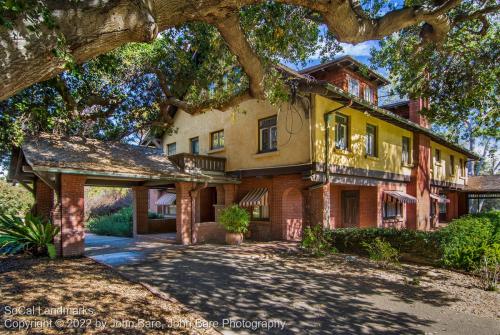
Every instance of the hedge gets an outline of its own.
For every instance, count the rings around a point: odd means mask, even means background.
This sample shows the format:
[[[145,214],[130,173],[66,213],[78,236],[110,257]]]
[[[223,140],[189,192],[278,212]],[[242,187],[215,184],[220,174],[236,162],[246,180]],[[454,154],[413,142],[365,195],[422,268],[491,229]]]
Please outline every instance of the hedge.
[[[108,215],[99,216],[99,217],[88,220],[86,226],[89,231],[95,234],[100,235],[131,237],[133,234],[132,230],[133,226],[133,213],[131,207],[125,207],[115,213]]]

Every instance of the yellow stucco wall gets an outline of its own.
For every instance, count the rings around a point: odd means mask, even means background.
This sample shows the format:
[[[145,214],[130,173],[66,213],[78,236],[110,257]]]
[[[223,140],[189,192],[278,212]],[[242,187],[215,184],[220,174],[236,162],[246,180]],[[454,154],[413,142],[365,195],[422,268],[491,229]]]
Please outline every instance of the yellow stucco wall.
[[[335,124],[333,116],[330,122],[330,134],[329,163],[334,164],[351,167],[382,171],[405,175],[411,175],[411,167],[402,165],[402,136],[409,137],[411,142],[413,141],[413,135],[411,132],[352,108],[344,108],[338,112],[349,117],[350,137],[350,150],[346,151],[341,151],[334,148],[335,130]],[[314,148],[313,156],[315,161],[320,162],[325,162],[324,152],[325,148],[325,131],[324,114],[329,112],[342,105],[324,97],[316,95],[314,103],[315,108],[314,119],[316,119],[313,138]],[[378,157],[366,157],[365,148],[365,136],[367,123],[377,127],[378,141]]]
[[[462,177],[459,164],[461,158],[464,163],[468,159],[463,155],[453,150],[435,142],[431,141],[431,173],[432,179],[439,181],[451,182],[457,184],[464,185],[466,181],[467,173],[465,168],[465,175]],[[452,176],[450,167],[451,161],[451,155],[455,156],[454,157],[455,172]],[[439,149],[441,152],[441,158],[439,162],[436,158],[436,149]]]
[[[231,171],[243,169],[262,168],[310,163],[310,138],[309,134],[310,120],[302,109],[296,106],[291,113],[288,105],[284,104],[280,109],[273,107],[269,103],[255,100],[250,100],[241,104],[237,110],[223,112],[215,110],[192,116],[182,111],[177,112],[174,119],[174,125],[179,131],[175,134],[163,137],[163,145],[166,153],[167,144],[176,142],[176,153],[186,153],[190,152],[189,139],[195,137],[199,137],[200,154],[227,158],[226,170]],[[277,114],[278,140],[278,151],[270,153],[258,154],[258,120]],[[222,151],[210,152],[210,133],[224,129],[225,147]],[[293,132],[291,137],[287,129]]]

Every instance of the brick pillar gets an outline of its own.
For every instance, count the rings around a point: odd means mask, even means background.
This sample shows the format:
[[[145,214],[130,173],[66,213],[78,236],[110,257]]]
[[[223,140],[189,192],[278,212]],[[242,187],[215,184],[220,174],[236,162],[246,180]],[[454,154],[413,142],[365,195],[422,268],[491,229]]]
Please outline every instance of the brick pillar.
[[[330,188],[331,186],[329,182],[328,184],[322,185],[310,190],[309,195],[309,218],[306,220],[312,225],[321,224],[325,228],[331,228],[330,223],[331,212],[330,203],[331,199],[330,192]]]
[[[236,190],[236,185],[234,184],[224,184],[224,204],[227,205],[225,206],[230,205],[236,202],[236,195],[237,197]]]
[[[133,232],[134,236],[137,234],[146,234],[149,232],[148,227],[148,189],[143,186],[136,186],[132,187],[133,199]]]
[[[413,158],[414,167],[412,169],[411,180],[407,187],[408,194],[415,196],[417,200],[417,204],[407,204],[407,226],[409,229],[428,230],[431,228],[430,215],[430,139],[426,135],[414,133]]]
[[[52,188],[51,188],[40,179],[37,179],[34,184],[35,186],[35,214],[44,218],[47,220],[51,220],[52,215],[52,211],[54,207],[54,192]]]
[[[468,206],[467,193],[461,192],[458,195],[458,214],[459,218],[460,216],[468,214],[469,210]]]
[[[177,242],[184,245],[188,245],[192,243],[191,239],[192,219],[192,200],[190,194],[191,189],[192,191],[192,183],[186,182],[178,182],[175,184],[176,192],[176,222],[177,238]]]
[[[84,189],[86,177],[81,175],[62,174],[60,177],[60,191],[58,197],[58,201],[53,212],[53,222],[59,226],[61,230],[59,236],[56,240],[56,247],[59,255],[65,257],[80,256],[84,254],[84,239],[85,235],[84,226]]]
[[[420,99],[410,100],[409,103],[409,120],[410,120],[422,126],[422,127],[429,128],[429,123],[426,117],[420,114],[420,111],[425,108],[429,108],[429,104],[427,99],[419,98]]]
[[[449,192],[448,194],[447,192],[447,197],[450,201],[447,205],[446,218],[447,222],[451,222],[450,221],[459,217],[459,208],[458,210],[459,204],[459,199],[458,192]]]

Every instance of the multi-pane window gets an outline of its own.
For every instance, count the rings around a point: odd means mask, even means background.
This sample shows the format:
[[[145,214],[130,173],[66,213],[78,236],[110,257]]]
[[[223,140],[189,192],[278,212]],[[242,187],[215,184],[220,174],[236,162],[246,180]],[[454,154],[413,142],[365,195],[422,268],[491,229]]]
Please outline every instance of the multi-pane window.
[[[410,164],[411,160],[410,159],[410,138],[408,137],[403,136],[402,139],[402,163],[407,165]]]
[[[360,95],[360,84],[359,80],[356,79],[351,77],[348,77],[348,92],[353,95],[358,96]]]
[[[222,130],[214,132],[210,133],[211,149],[213,149],[211,150],[224,148],[224,131]]]
[[[263,220],[269,219],[269,207],[268,205],[264,205],[262,206],[257,206],[253,207],[252,212],[252,219]]]
[[[168,156],[175,155],[176,153],[176,142],[168,144],[167,145],[167,154]]]
[[[384,202],[383,213],[383,217],[384,219],[388,219],[402,217],[403,215],[403,203],[399,202],[388,201]]]
[[[199,138],[197,137],[190,139],[190,153],[196,155],[200,154],[199,153]]]
[[[366,130],[366,144],[365,142],[366,148],[366,155],[369,156],[376,157],[377,155],[377,130],[376,126],[368,124],[367,123]]]
[[[435,162],[439,164],[441,163],[441,151],[439,149],[435,149]]]
[[[271,117],[259,120],[259,152],[266,152],[273,151],[277,150],[277,119],[276,115]]]
[[[371,87],[367,86],[365,86],[364,89],[364,100],[369,101],[367,102],[373,103],[374,99],[373,90]]]
[[[348,146],[348,117],[342,114],[336,114],[335,119],[335,148],[345,150],[347,150]]]
[[[454,155],[450,155],[450,175],[455,175],[455,159]]]

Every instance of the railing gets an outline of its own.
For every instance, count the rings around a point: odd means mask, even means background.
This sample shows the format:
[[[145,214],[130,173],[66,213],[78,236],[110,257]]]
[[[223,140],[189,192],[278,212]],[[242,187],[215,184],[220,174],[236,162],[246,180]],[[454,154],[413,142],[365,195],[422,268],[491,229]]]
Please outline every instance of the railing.
[[[181,168],[186,171],[203,170],[201,171],[225,172],[225,166],[226,160],[225,158],[217,157],[202,155],[196,155],[185,153],[182,153],[170,156],[169,155],[169,159],[176,164]]]

